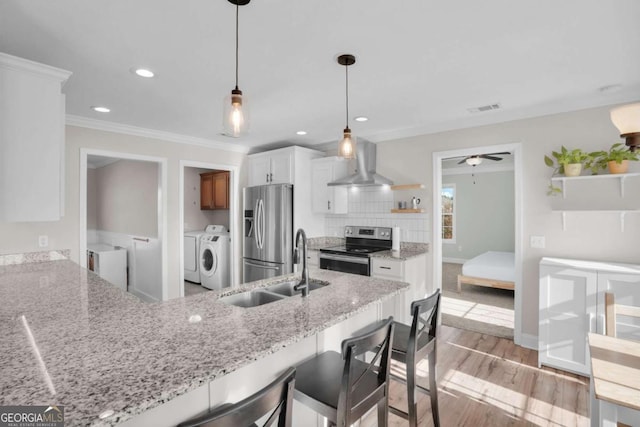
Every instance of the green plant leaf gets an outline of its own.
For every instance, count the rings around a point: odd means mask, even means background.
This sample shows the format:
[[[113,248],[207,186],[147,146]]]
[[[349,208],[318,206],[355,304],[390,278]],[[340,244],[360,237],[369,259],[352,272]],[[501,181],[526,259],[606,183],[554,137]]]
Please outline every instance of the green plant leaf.
[[[554,162],[551,158],[546,155],[544,157],[544,161],[546,165],[546,166],[550,167],[554,167]]]

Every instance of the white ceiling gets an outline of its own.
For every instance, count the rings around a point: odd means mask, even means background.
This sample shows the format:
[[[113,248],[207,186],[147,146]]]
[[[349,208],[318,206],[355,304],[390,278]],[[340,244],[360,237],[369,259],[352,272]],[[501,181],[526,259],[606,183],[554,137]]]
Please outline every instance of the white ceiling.
[[[441,1],[425,0],[378,1],[366,0],[255,0],[240,9],[240,87],[249,98],[251,109],[251,135],[237,140],[222,136],[222,99],[234,86],[234,30],[235,6],[224,0],[120,0],[98,1],[76,0],[1,0],[0,5],[0,51],[73,71],[66,88],[68,114],[251,147],[290,142],[307,145],[337,140],[345,124],[344,69],[334,61],[339,53],[353,53],[358,62],[350,68],[350,116],[366,115],[370,122],[350,124],[355,134],[374,141],[530,117],[640,99],[640,1],[636,0]],[[157,78],[145,81],[130,72],[131,67],[148,67],[157,73]],[[469,113],[466,109],[499,102],[503,109],[484,113]],[[88,109],[93,105],[107,105],[113,112],[101,115]],[[621,85],[619,91],[599,91],[599,87]],[[294,132],[305,129],[309,134],[301,138]]]

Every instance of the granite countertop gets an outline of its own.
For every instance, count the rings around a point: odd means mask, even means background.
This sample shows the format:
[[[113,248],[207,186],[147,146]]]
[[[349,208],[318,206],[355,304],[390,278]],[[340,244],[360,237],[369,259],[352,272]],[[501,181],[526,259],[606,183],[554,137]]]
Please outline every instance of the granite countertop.
[[[392,250],[385,251],[375,252],[371,254],[371,258],[377,258],[394,259],[405,260],[419,256],[428,253],[429,244],[415,243],[406,243],[402,242],[400,247],[400,251],[390,251]]]
[[[295,278],[295,274],[248,284],[223,292],[210,292],[160,303],[148,304],[106,282],[93,273],[70,261],[63,260],[0,267],[0,349],[0,405],[64,405],[66,425],[114,425],[282,349],[289,344],[310,336],[408,288],[408,284],[323,270],[312,270],[311,278],[331,282],[329,286],[312,291],[307,298],[296,296],[261,306],[247,309],[232,306],[216,301],[222,296]],[[113,415],[101,420],[99,414],[113,410]]]

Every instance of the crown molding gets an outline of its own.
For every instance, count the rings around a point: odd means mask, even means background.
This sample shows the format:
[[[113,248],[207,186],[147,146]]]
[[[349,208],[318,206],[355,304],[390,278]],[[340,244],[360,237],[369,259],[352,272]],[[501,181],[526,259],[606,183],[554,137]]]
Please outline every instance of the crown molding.
[[[66,124],[72,126],[136,136],[155,139],[182,144],[193,145],[241,153],[245,154],[249,152],[249,147],[201,138],[194,137],[162,131],[128,125],[72,115],[66,115]]]
[[[0,52],[0,67],[3,68],[17,71],[34,73],[42,77],[47,77],[64,83],[71,76],[72,72],[36,62],[4,53]]]

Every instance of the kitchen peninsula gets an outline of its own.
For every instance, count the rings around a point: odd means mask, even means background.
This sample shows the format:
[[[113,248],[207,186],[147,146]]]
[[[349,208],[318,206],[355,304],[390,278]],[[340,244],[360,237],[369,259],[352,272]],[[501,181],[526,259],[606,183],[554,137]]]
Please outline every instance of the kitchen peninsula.
[[[282,370],[320,351],[338,348],[342,339],[375,320],[393,314],[401,308],[401,296],[408,287],[406,283],[314,269],[310,277],[330,284],[312,291],[307,298],[295,296],[252,308],[237,307],[218,301],[220,297],[281,282],[296,275],[255,282],[220,293],[212,292],[160,303],[148,304],[106,282],[73,262],[62,260],[0,267],[0,327],[0,405],[64,405],[66,425],[172,425],[220,403],[239,400],[265,385]],[[301,404],[294,408],[294,415],[308,416]]]

